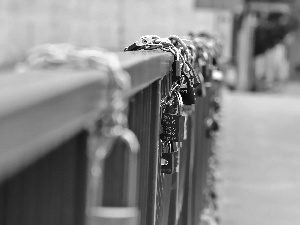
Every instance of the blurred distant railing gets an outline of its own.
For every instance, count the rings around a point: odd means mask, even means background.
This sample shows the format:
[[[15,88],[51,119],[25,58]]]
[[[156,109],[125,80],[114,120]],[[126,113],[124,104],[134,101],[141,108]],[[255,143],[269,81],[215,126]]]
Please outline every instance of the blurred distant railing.
[[[138,154],[138,177],[135,181],[128,179],[130,171],[130,153],[123,151],[126,147],[121,141],[116,143],[104,163],[102,190],[102,200],[100,210],[90,213],[88,200],[90,193],[89,187],[90,157],[90,133],[87,127],[96,122],[94,113],[101,115],[101,111],[109,104],[107,96],[110,92],[104,76],[94,71],[79,72],[68,69],[51,71],[40,70],[21,74],[3,74],[0,79],[0,224],[7,225],[34,224],[38,225],[111,224],[125,224],[158,225],[175,224],[182,225],[199,223],[201,213],[204,208],[205,196],[212,141],[212,134],[215,129],[209,122],[213,119],[218,97],[219,83],[211,82],[207,87],[207,96],[196,100],[195,109],[188,117],[187,127],[188,139],[184,141],[178,155],[180,169],[171,175],[160,173],[160,160],[161,148],[159,139],[160,127],[160,99],[169,92],[172,80],[172,70],[173,54],[154,52],[132,52],[118,53],[122,68],[130,74],[132,81],[128,116],[130,129],[135,133],[140,143],[140,150]]]

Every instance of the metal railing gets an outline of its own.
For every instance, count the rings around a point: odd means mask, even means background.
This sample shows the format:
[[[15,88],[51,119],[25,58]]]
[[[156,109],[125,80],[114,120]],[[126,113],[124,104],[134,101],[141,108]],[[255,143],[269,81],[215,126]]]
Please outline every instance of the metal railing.
[[[183,144],[179,152],[179,169],[173,174],[162,174],[160,170],[160,160],[161,148],[159,139],[160,127],[160,99],[169,92],[172,80],[172,68],[173,56],[169,53],[153,52],[137,52],[118,53],[122,68],[130,74],[132,81],[128,117],[128,126],[136,135],[140,144],[140,150],[137,158],[138,178],[134,181],[130,178],[130,151],[126,151],[127,147],[122,141],[116,142],[111,152],[104,161],[101,188],[101,208],[87,217],[86,213],[89,209],[88,196],[90,192],[88,185],[90,168],[90,134],[87,128],[90,124],[99,122],[94,117],[95,113],[101,116],[108,102],[109,87],[105,83],[104,75],[91,71],[78,72],[73,70],[37,71],[21,74],[9,74],[0,76],[0,224],[6,225],[35,224],[41,225],[48,224],[65,225],[72,224],[139,224],[143,225],[190,224],[198,224],[204,206],[210,155],[213,138],[208,134],[207,120],[212,114],[212,103],[218,94],[218,84],[212,83],[212,87],[207,87],[207,97],[197,99],[194,112],[189,114],[187,125],[188,138]]]

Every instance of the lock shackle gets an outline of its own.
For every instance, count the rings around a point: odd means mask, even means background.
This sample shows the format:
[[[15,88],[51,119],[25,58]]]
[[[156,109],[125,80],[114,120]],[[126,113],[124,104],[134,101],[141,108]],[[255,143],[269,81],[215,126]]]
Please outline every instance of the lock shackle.
[[[177,90],[176,89],[173,93],[176,95],[174,96],[178,99],[177,103],[179,104],[176,104],[177,106],[178,111],[177,111],[179,115],[180,115],[183,108],[183,102],[180,92]]]
[[[119,125],[111,128],[108,132],[104,132],[102,136],[99,148],[95,151],[106,149],[105,154],[102,154],[98,153],[100,157],[104,160],[110,152],[112,150],[112,146],[115,144],[118,139],[122,140],[128,145],[130,152],[135,154],[138,153],[140,147],[139,142],[135,134],[129,129],[125,127]],[[101,146],[101,142],[103,143]]]
[[[191,75],[195,78],[197,78],[195,79],[199,82],[201,82],[201,79],[197,76],[195,71],[193,67],[190,63],[191,62],[186,61],[186,65],[188,65],[188,66],[190,70],[191,71],[189,71]]]
[[[89,202],[89,206],[94,207],[98,207],[98,203],[101,203],[103,198],[103,180],[104,162],[105,160],[113,150],[113,147],[117,140],[122,140],[128,147],[130,156],[129,161],[130,160],[129,166],[130,166],[129,170],[130,172],[128,177],[129,183],[136,183],[136,168],[138,167],[137,162],[137,154],[140,148],[139,142],[136,136],[130,129],[119,126],[111,128],[109,132],[104,132],[99,139],[100,144],[97,148],[93,155],[91,156],[92,160],[90,171],[90,187],[89,196],[90,194]]]
[[[172,96],[175,91],[176,93],[176,89],[177,91],[180,87],[180,85],[176,82],[174,83],[173,84],[169,92],[169,96],[171,97]]]
[[[138,223],[139,211],[136,205],[136,185],[138,177],[138,166],[137,153],[139,150],[139,144],[135,135],[132,131],[127,128],[122,127],[122,129],[117,128],[116,131],[119,130],[119,132],[104,135],[100,138],[101,144],[102,143],[96,151],[96,153],[92,159],[92,166],[90,174],[89,185],[87,197],[88,197],[86,214],[87,216],[88,224],[92,225],[99,224],[119,224],[120,219],[124,225],[137,225]],[[123,190],[127,190],[120,196],[126,201],[125,205],[117,203],[117,205],[107,205],[104,194],[108,191],[104,184],[106,166],[104,160],[112,150],[113,145],[115,144],[117,140],[122,140],[129,148],[123,148],[129,150],[129,157],[125,157],[128,166],[124,168],[128,174],[124,180],[113,177],[114,186],[123,185],[127,187]],[[107,153],[98,155],[99,151],[104,151]],[[124,150],[123,149],[115,149],[117,150]]]
[[[162,142],[163,153],[168,153],[169,151],[169,147],[171,142],[169,141],[166,141]],[[166,150],[168,151],[165,151]]]
[[[176,53],[176,58],[179,62],[181,57],[182,58],[183,58],[181,54],[179,49],[178,49],[173,45],[174,46],[174,50]]]
[[[163,107],[168,104],[169,101],[171,100],[173,92],[181,86],[179,84],[175,82],[176,83],[173,83],[171,88],[167,95],[162,98],[160,102],[160,107]]]
[[[174,152],[173,145],[173,144],[170,140],[168,143],[168,153],[170,153]]]
[[[128,145],[129,149],[132,154],[137,154],[139,152],[140,146],[139,142],[134,132],[127,128],[123,128],[123,132],[118,136],[117,137],[124,141]]]
[[[164,106],[171,105],[170,101],[175,102],[173,101],[177,98],[178,100],[176,106],[178,114],[182,111],[183,105],[182,97],[181,96],[179,92],[176,88],[180,87],[181,86],[177,84],[170,90],[169,94],[164,97],[161,101],[160,106],[163,110],[163,113],[166,109],[166,107]]]

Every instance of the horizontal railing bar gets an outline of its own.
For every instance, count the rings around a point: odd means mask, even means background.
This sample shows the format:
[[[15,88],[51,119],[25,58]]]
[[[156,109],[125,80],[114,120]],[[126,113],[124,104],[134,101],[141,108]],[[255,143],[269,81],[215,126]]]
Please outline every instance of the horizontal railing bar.
[[[106,86],[105,75],[94,71],[87,72],[61,71],[39,71],[16,75],[5,76],[0,76],[0,172],[0,180],[26,165],[30,164],[34,160],[46,154],[52,148],[59,144],[64,140],[82,130],[93,117],[96,111],[100,113],[108,104],[106,97],[107,93]]]
[[[132,88],[131,95],[132,95],[145,88],[151,84],[155,81],[163,77],[169,73],[171,69],[173,60],[173,54],[160,51],[140,51],[138,52],[127,52],[117,53],[121,63],[122,68],[130,74],[132,82]]]
[[[84,126],[94,118],[95,114],[99,115],[107,107],[109,90],[107,88],[107,82],[106,75],[96,71],[76,72],[78,71],[64,70],[47,70],[33,71],[22,74],[4,74],[0,76],[0,181],[14,172],[31,163],[38,158],[44,155],[54,147],[59,144],[64,140],[82,130]],[[130,94],[133,95],[148,86],[156,80],[161,78],[170,72],[173,59],[172,55],[168,53],[158,52],[124,52],[117,54],[123,69],[130,73],[132,81],[132,89]]]

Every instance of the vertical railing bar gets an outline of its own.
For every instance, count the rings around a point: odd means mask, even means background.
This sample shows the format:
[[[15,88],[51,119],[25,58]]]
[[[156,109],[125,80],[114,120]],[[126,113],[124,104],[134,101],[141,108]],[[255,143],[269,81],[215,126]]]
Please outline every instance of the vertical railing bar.
[[[159,149],[159,141],[158,137],[159,133],[159,126],[160,120],[159,122],[160,114],[160,109],[161,89],[161,80],[157,80],[153,85],[152,90],[152,94],[153,106],[155,103],[155,107],[152,108],[155,113],[157,120],[156,124],[157,124],[156,130],[155,134],[158,136],[152,138],[155,138],[154,143],[156,142],[156,146],[155,146],[153,154],[154,160],[153,171],[154,173],[152,178],[154,183],[153,187],[153,197],[154,201],[153,208],[153,225],[156,223],[157,202],[158,201],[156,197],[158,193],[158,178],[157,180],[158,174],[158,165]]]
[[[6,222],[7,212],[6,214],[7,198],[7,194],[6,190],[7,190],[6,186],[6,182],[0,185],[0,212],[3,212],[1,213],[0,214],[0,224],[5,224]]]
[[[75,156],[75,168],[76,166],[75,172],[74,170],[77,179],[75,181],[75,191],[74,195],[75,202],[74,200],[75,207],[73,212],[76,216],[74,224],[76,225],[80,225],[84,224],[85,218],[85,205],[87,197],[86,195],[87,191],[88,176],[87,172],[88,166],[88,149],[87,147],[88,133],[89,132],[83,131],[78,135],[77,142],[77,146]]]
[[[62,153],[62,165],[63,165],[61,173],[63,173],[64,178],[62,182],[63,194],[62,199],[63,197],[62,208],[63,215],[62,218],[62,224],[67,224],[69,225],[74,224],[77,218],[72,218],[73,216],[77,217],[76,213],[73,215],[75,207],[74,197],[72,196],[75,196],[75,192],[74,187],[76,188],[75,181],[75,171],[76,167],[75,163],[76,155],[76,146],[78,146],[77,139],[80,138],[78,134],[75,140],[70,141],[66,143],[64,147],[64,151]]]
[[[143,200],[142,204],[145,210],[142,213],[141,218],[144,219],[143,223],[140,223],[146,225],[148,220],[147,215],[147,213],[149,206],[147,203],[148,183],[147,177],[149,164],[147,159],[148,151],[146,143],[145,135],[143,131],[143,127],[141,126],[140,125],[138,129],[139,131],[142,149],[141,154],[141,160],[140,165],[143,166],[141,172],[142,170],[143,188],[143,192],[144,196],[142,196]],[[138,121],[140,122],[144,121],[144,116],[145,109],[143,106],[144,94],[144,90],[140,92],[138,100],[136,104],[138,105],[139,110]]]
[[[149,194],[148,199],[151,200],[150,204],[152,205],[151,210],[147,211],[149,212],[147,217],[152,219],[151,225],[155,225],[156,209],[156,202],[157,186],[158,164],[159,150],[158,146],[159,142],[158,135],[159,137],[159,128],[160,108],[159,103],[160,105],[161,91],[160,92],[161,85],[161,81],[156,81],[150,86],[149,91],[149,95],[150,99],[149,104],[149,116],[148,114],[149,122],[149,128],[150,126],[149,133],[149,160],[151,168],[149,175],[149,183],[151,184],[151,188],[148,194]]]
[[[144,92],[143,100],[144,110],[144,114],[143,121],[145,121],[145,125],[146,125],[144,132],[143,131],[145,142],[145,147],[147,150],[146,160],[145,163],[147,160],[147,205],[151,207],[147,208],[146,216],[147,220],[147,225],[152,225],[153,223],[152,218],[153,202],[151,198],[152,196],[152,182],[151,175],[152,169],[153,169],[151,164],[153,163],[151,159],[152,159],[151,156],[152,152],[151,151],[151,147],[153,148],[150,141],[151,137],[151,130],[151,122],[150,122],[152,118],[151,115],[151,100],[150,95],[151,89],[151,85],[145,89]]]

